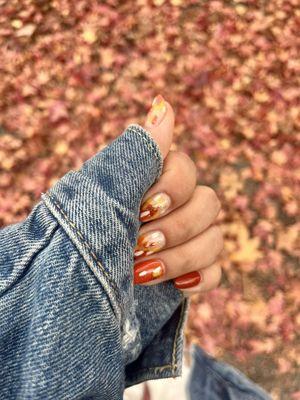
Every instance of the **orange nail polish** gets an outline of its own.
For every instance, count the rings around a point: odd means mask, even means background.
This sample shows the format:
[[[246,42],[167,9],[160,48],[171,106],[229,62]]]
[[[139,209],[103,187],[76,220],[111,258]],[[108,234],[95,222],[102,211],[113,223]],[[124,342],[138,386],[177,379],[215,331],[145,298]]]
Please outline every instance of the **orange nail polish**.
[[[151,221],[149,220],[155,219],[161,216],[169,207],[171,203],[171,200],[169,196],[165,193],[161,192],[156,194],[152,196],[148,199],[142,204],[141,209],[140,215],[139,217],[141,222]]]
[[[136,247],[134,253],[134,257],[139,257],[145,255],[145,252],[138,247]]]
[[[154,260],[148,260],[139,262],[135,264],[134,269],[134,284],[138,284],[147,283],[156,279],[160,278],[164,273],[165,269],[164,265],[162,261],[157,259],[152,259]]]
[[[166,240],[164,235],[161,231],[157,230],[158,231],[153,231],[147,232],[139,236],[137,241],[137,245],[135,249],[134,255],[135,257],[139,257],[144,255],[147,256],[154,253],[159,251],[165,246]]]
[[[150,127],[159,125],[163,118],[166,113],[167,109],[166,104],[163,97],[159,95],[154,98],[150,111],[148,112],[145,124],[146,127]]]
[[[195,272],[188,273],[178,277],[174,279],[174,284],[177,289],[186,289],[191,288],[196,286],[202,281],[202,277],[200,273],[197,271],[193,271]]]

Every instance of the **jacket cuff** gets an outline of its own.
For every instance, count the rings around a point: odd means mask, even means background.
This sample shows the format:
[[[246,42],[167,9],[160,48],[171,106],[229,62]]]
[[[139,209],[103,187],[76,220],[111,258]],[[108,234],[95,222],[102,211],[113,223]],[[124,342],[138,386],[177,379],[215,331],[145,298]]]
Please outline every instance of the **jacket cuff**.
[[[175,292],[173,285],[168,282],[161,287],[158,285],[156,293],[147,293],[143,286],[141,294],[149,307],[147,309],[142,303],[138,308],[138,317],[142,330],[141,335],[143,342],[143,350],[137,359],[127,365],[125,372],[125,386],[129,387],[144,381],[165,378],[177,377],[182,375],[183,356],[184,346],[184,329],[187,317],[189,304],[189,299],[182,297],[181,293]],[[147,339],[151,336],[151,330],[159,324],[167,316],[168,320],[157,331],[154,336],[148,343]],[[168,312],[163,311],[163,302],[170,307]],[[156,307],[156,315],[151,314],[152,306]],[[154,285],[148,288],[154,288]]]

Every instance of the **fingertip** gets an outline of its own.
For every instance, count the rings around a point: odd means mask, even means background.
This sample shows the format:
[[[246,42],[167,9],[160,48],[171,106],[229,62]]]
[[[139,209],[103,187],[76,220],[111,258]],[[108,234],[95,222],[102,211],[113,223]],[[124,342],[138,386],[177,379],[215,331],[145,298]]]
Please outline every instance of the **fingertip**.
[[[170,149],[172,143],[174,131],[175,115],[173,108],[169,102],[168,102],[159,95],[160,103],[162,100],[166,108],[165,112],[162,118],[157,125],[151,124],[151,119],[150,122],[148,117],[151,112],[153,112],[153,105],[150,110],[147,117],[145,125],[145,129],[149,132],[151,136],[158,145],[160,149],[163,159],[165,159]],[[159,109],[162,109],[161,105]]]

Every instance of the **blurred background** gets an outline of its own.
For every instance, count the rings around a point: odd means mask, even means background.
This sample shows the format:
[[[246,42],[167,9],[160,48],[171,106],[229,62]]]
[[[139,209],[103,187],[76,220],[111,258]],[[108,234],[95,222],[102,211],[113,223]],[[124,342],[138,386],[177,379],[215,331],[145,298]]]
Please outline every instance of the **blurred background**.
[[[222,261],[224,271],[223,284],[216,290],[193,299],[186,335],[188,343],[196,342],[209,353],[236,366],[272,394],[274,399],[300,399],[300,339],[299,221],[300,163],[299,139],[300,117],[300,14],[299,0],[200,1],[166,0],[105,1],[87,0],[0,0],[0,226],[23,220],[44,191],[69,170],[75,168],[120,134],[130,122],[143,123],[154,96],[160,93],[172,104],[176,113],[175,142],[172,148],[188,153],[197,164],[199,183],[212,186],[217,192],[224,207],[219,219],[225,235],[225,249]]]

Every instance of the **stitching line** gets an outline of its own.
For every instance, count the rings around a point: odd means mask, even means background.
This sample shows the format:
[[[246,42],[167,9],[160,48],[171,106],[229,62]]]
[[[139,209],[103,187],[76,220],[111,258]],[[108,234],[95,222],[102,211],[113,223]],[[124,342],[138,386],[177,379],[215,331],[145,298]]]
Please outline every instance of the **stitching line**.
[[[139,373],[142,372],[146,371],[147,372],[152,371],[156,374],[166,369],[172,369],[174,373],[178,367],[178,365],[176,362],[177,341],[179,332],[184,316],[184,304],[182,304],[180,318],[177,327],[174,339],[174,344],[172,354],[172,364],[167,364],[162,366],[156,367],[151,367],[140,369],[139,368]]]
[[[141,130],[137,126],[133,125],[130,129],[134,130],[147,144],[148,149],[150,150],[154,150],[156,158],[160,161],[159,156],[158,158],[157,150],[153,143],[149,141],[149,139],[148,137],[146,138],[144,134],[142,134]],[[151,135],[146,131],[148,136],[149,136]]]
[[[156,367],[151,367],[147,368],[139,369],[139,373],[147,371],[145,372],[154,371],[152,372],[157,373],[161,372],[166,369],[173,369],[175,367],[177,368],[178,365],[177,364],[171,365],[173,364],[167,364],[162,366]]]
[[[144,133],[138,126],[134,125],[129,125],[128,128],[132,130],[140,136],[146,143],[149,150],[154,150],[154,154],[160,165],[161,161],[161,159],[158,154],[158,151],[156,147],[156,143],[155,142],[155,146],[153,142],[152,142],[153,140],[150,135],[145,129],[145,131],[147,134],[147,138],[146,138]]]
[[[174,372],[176,370],[178,366],[176,362],[177,345],[177,341],[179,333],[179,331],[181,328],[182,322],[183,322],[185,306],[185,302],[184,302],[181,307],[181,311],[180,318],[176,331],[174,341],[174,345],[172,355],[172,360],[173,368]]]
[[[174,344],[172,354],[172,364],[167,364],[162,366],[156,367],[150,367],[141,369],[140,368],[138,373],[153,371],[154,374],[161,372],[166,369],[172,369],[172,370],[174,374],[177,368],[178,368],[178,364],[176,362],[177,342],[179,331],[181,328],[182,323],[184,316],[184,308],[185,310],[184,303],[183,303],[181,307],[180,319],[179,320],[176,331],[174,339]],[[131,377],[134,378],[135,374]]]
[[[103,266],[97,258],[96,254],[94,252],[91,247],[86,241],[84,237],[73,222],[72,222],[54,198],[48,193],[49,198],[53,201],[54,205],[56,206],[67,221],[73,228],[76,232],[80,238],[82,242],[89,251],[91,255],[111,285],[116,292],[118,292],[118,289],[114,282],[113,282]]]
[[[137,384],[146,380],[153,379],[153,376],[157,376],[159,378],[165,378],[159,374],[166,370],[170,370],[170,368],[173,372],[174,373],[173,367],[175,367],[172,365],[168,364],[163,366],[158,367],[154,367],[142,368],[138,370],[139,371],[131,374],[130,374],[129,378],[131,382],[135,381],[134,382],[133,384]],[[175,365],[176,368],[178,366],[176,365]],[[149,374],[153,374],[149,376]]]

